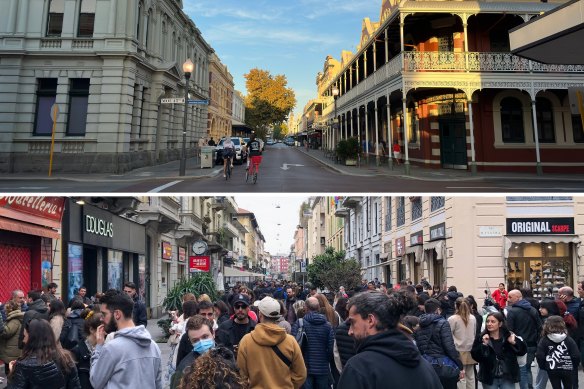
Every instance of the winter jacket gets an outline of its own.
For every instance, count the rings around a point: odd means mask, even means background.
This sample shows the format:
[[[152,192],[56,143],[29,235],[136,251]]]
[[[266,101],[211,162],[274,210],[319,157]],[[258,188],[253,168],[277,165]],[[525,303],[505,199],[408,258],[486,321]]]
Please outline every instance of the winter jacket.
[[[528,301],[521,299],[510,307],[507,307],[507,319],[506,317],[507,328],[512,332],[521,337],[528,347],[536,347],[538,343],[539,335],[541,332],[542,322],[536,309],[532,307]]]
[[[567,308],[567,312],[571,313],[575,318],[578,313],[579,307],[580,307],[581,299],[577,298],[571,298],[573,299],[568,302],[564,302]]]
[[[226,313],[217,318],[217,324],[219,325],[223,323],[224,322],[229,320],[229,315]]]
[[[580,361],[580,352],[574,340],[565,334],[550,334],[540,339],[536,353],[536,359],[540,369],[550,372],[572,371],[578,368]]]
[[[74,350],[75,359],[77,362],[77,369],[82,389],[92,389],[90,381],[90,370],[92,350],[88,344],[87,345],[87,340],[82,340]]]
[[[442,304],[441,304],[443,312],[443,316],[447,319],[455,313],[455,303],[456,299],[463,296],[462,294],[458,292],[451,291],[446,293],[446,300],[443,300]]]
[[[216,333],[216,341],[218,345],[221,345],[233,351],[235,351],[233,347],[238,345],[241,339],[237,339],[235,331],[235,327],[234,320],[232,319],[222,323],[219,327]],[[255,329],[257,323],[253,320],[249,319],[245,333],[249,333]]]
[[[6,320],[4,330],[0,335],[0,359],[6,363],[16,359],[21,356],[21,351],[18,347],[18,338],[23,321],[24,313],[19,310],[16,310],[9,313]]]
[[[142,326],[147,327],[148,322],[147,321],[147,314],[146,307],[143,301],[140,300],[136,294],[133,300],[134,301],[133,314],[132,316],[134,324],[137,326],[144,325]]]
[[[331,325],[323,314],[314,312],[310,312],[303,317],[304,325],[304,330],[307,336],[308,342],[304,357],[309,375],[325,375],[329,374],[329,364],[333,357],[334,333]],[[299,323],[295,323],[292,329],[292,334],[295,338],[298,331]]]
[[[466,326],[460,315],[452,315],[448,320],[451,329],[454,342],[455,346],[458,351],[466,351],[470,352],[476,336],[476,320],[473,315],[469,315],[469,319]]]
[[[397,329],[390,329],[364,339],[357,349],[357,354],[346,363],[338,384],[337,389],[351,389],[358,388],[379,389],[391,387],[398,388],[414,388],[437,389],[442,388],[439,378],[430,364],[422,358],[415,344]]]
[[[23,320],[23,324],[21,328],[18,340],[18,346],[21,350],[24,346],[23,340],[24,336],[24,329],[27,325],[32,319],[42,319],[49,320],[49,310],[46,304],[42,299],[38,299],[29,305],[27,310],[24,315]]]
[[[495,377],[494,370],[497,357],[491,339],[486,347],[482,341],[483,332],[475,340],[471,352],[472,358],[479,363],[478,379],[482,384],[492,385]],[[503,362],[506,368],[502,377],[504,379],[516,383],[520,380],[519,366],[517,360],[517,356],[521,356],[527,354],[527,346],[522,340],[516,337],[516,342],[514,346],[506,341],[510,334],[509,331],[502,329],[499,335],[504,339],[503,344],[502,353],[499,357]]]
[[[272,323],[261,323],[256,326],[254,331],[245,335],[239,345],[237,364],[240,370],[240,374],[244,380],[249,379],[251,389],[299,389],[306,379],[307,373],[301,350],[294,337],[286,334],[284,329]],[[276,346],[285,357],[292,363],[288,367],[276,354],[271,346]]]
[[[60,336],[60,342],[63,348],[70,350],[74,352],[79,343],[84,340],[84,326],[85,322],[81,315],[84,309],[75,309],[69,314],[65,320]]]
[[[492,297],[497,304],[501,307],[501,309],[505,308],[507,303],[508,297],[508,293],[505,289],[502,293],[499,289],[497,289],[492,293]]]
[[[420,328],[414,333],[414,337],[417,346],[421,354],[436,357],[447,356],[458,365],[459,369],[462,370],[463,366],[458,352],[455,346],[450,326],[448,322],[441,316],[433,313],[420,316]]]
[[[133,388],[148,389],[153,388],[162,389],[162,375],[161,354],[158,345],[153,341],[149,332],[142,326],[121,329],[115,333],[114,338],[105,344],[97,345],[91,357],[90,380],[95,389]]]
[[[355,342],[353,337],[349,336],[348,332],[350,328],[346,322],[342,322],[337,328],[335,335],[336,346],[338,350],[342,365],[344,367],[349,359],[355,355]]]
[[[44,364],[40,364],[35,356],[23,360],[17,361],[14,368],[14,372],[7,387],[9,389],[81,389],[76,367],[72,366],[70,372],[67,374],[53,361]]]
[[[184,374],[185,369],[191,366],[197,358],[201,355],[197,352],[191,350],[191,352],[183,358],[177,365],[176,370],[171,379],[170,385],[170,389],[177,389]]]

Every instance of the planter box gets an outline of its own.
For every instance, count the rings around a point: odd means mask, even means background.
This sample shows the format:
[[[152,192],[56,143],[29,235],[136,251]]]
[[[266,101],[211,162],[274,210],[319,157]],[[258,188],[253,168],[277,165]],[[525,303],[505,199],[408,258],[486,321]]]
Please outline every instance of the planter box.
[[[355,159],[346,159],[345,161],[345,165],[348,166],[356,166],[357,164],[357,160]]]

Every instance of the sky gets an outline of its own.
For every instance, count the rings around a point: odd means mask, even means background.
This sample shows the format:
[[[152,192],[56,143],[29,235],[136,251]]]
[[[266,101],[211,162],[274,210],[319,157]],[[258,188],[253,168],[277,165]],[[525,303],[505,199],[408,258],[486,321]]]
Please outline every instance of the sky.
[[[300,195],[296,196],[235,196],[235,200],[239,207],[254,213],[260,229],[265,239],[265,248],[271,255],[282,254],[290,254],[290,247],[294,241],[294,234],[296,227],[299,223],[299,211],[301,203],[309,198],[305,196]]]
[[[382,0],[335,0],[331,1],[313,0],[183,0],[183,8],[202,33],[204,38],[214,49],[221,60],[227,66],[234,78],[235,89],[247,95],[244,74],[254,67],[270,71],[271,75],[282,74],[287,77],[288,86],[295,90],[297,102],[295,113],[301,113],[305,104],[311,99],[316,97],[316,75],[323,70],[325,58],[330,54],[339,61],[341,50],[355,51],[360,39],[363,18],[368,17],[373,21],[378,21]]]

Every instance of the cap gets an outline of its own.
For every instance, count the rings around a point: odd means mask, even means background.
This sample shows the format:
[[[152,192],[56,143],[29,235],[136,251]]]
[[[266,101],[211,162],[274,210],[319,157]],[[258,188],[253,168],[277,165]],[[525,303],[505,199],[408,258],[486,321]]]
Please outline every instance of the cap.
[[[265,316],[269,318],[277,319],[281,316],[280,311],[280,305],[278,301],[273,298],[268,296],[261,300],[258,306],[260,312]]]
[[[237,303],[241,303],[247,306],[251,305],[250,304],[249,298],[246,296],[242,294],[239,294],[233,301],[233,305],[234,307]]]

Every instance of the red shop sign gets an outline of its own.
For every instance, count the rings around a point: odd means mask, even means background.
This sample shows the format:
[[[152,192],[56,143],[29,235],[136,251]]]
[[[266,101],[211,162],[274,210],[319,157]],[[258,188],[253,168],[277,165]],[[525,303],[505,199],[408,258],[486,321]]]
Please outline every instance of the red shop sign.
[[[162,244],[162,259],[168,260],[172,260],[172,246],[170,242],[163,241]]]
[[[189,272],[193,272],[200,271],[208,272],[210,269],[210,256],[190,256],[189,259]]]
[[[64,198],[60,197],[28,196],[0,196],[0,208],[3,208],[12,210],[55,221],[60,223],[62,218],[64,206]]]

